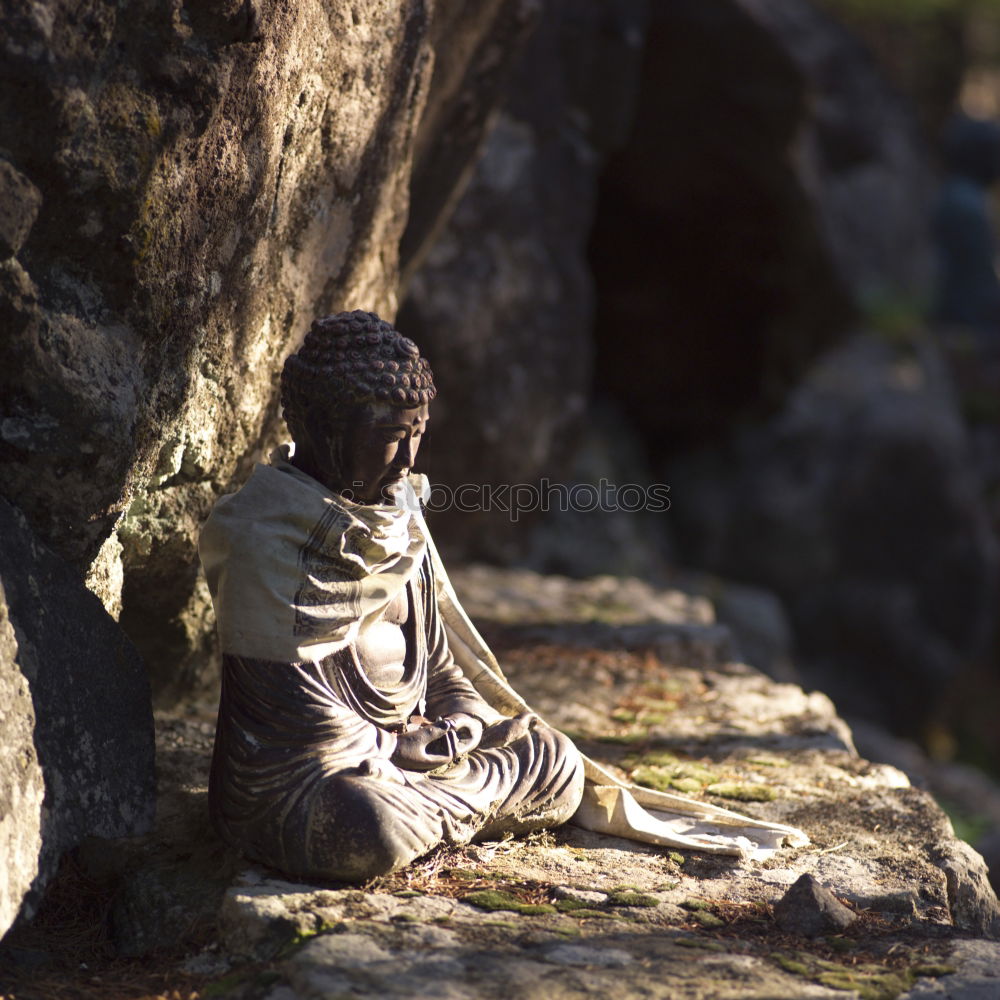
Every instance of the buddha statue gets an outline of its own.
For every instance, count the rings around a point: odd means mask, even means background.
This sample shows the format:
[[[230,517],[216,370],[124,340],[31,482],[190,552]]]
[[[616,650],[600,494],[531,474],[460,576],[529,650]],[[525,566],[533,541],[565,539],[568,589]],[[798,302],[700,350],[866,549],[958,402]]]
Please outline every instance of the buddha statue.
[[[215,608],[223,657],[220,704],[209,791],[211,818],[225,840],[248,857],[296,878],[360,882],[399,868],[437,846],[521,834],[573,821],[594,829],[670,846],[745,855],[762,842],[803,836],[796,831],[667,794],[632,788],[581,755],[569,738],[544,723],[512,689],[456,598],[420,511],[427,481],[413,471],[436,391],[430,367],[414,343],[373,314],[357,311],[318,319],[281,373],[281,402],[293,445],[280,448],[236,493],[220,499],[201,532],[200,553]],[[751,843],[745,836],[747,826],[763,832]],[[642,802],[661,811],[661,818],[644,811]],[[737,837],[720,830],[740,825]]]
[[[435,392],[431,369],[414,344],[371,313],[351,312],[317,320],[282,372],[282,406],[295,447],[258,469],[240,492],[219,502],[204,529],[200,549],[218,617],[223,650],[222,690],[210,786],[210,812],[223,837],[247,856],[296,876],[360,882],[404,865],[442,842],[453,844],[552,827],[570,818],[580,803],[584,779],[581,757],[571,741],[527,711],[507,718],[485,701],[454,661],[438,608],[438,585],[418,498],[423,484],[412,472]]]

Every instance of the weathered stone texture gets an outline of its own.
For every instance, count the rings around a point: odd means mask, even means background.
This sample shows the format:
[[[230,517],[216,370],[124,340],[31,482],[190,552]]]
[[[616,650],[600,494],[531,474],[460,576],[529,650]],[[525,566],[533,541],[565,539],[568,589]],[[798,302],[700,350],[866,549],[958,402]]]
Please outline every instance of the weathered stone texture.
[[[998,945],[968,935],[990,935],[997,902],[985,881],[982,859],[958,840],[937,804],[895,768],[857,757],[849,732],[829,700],[718,657],[704,665],[672,641],[681,627],[713,644],[712,608],[703,600],[625,580],[626,606],[615,605],[609,578],[580,582],[480,567],[453,580],[481,624],[497,632],[499,659],[515,687],[550,721],[569,731],[588,753],[636,779],[804,828],[813,842],[756,863],[670,851],[568,827],[526,839],[445,848],[386,878],[360,888],[292,883],[229,854],[204,822],[215,703],[197,703],[158,716],[161,787],[156,832],[138,842],[89,843],[83,854],[91,878],[118,874],[113,936],[120,953],[177,952],[176,977],[161,981],[165,993],[191,971],[217,982],[200,988],[250,1000],[362,995],[463,998],[533,996],[541,990],[562,997],[798,998],[876,995],[994,997],[999,980]],[[801,919],[783,928],[780,900],[803,875],[828,888],[857,920],[849,927],[809,939]],[[564,638],[601,614],[606,631],[601,643],[569,645]],[[514,893],[513,909],[491,912],[480,907],[507,904],[482,889]],[[65,989],[90,981],[94,968],[65,975]],[[528,638],[515,624],[524,618],[550,634]],[[114,966],[100,970],[104,990],[118,985]],[[633,643],[637,617],[650,631]],[[821,985],[850,975],[854,987]]]
[[[641,52],[646,4],[632,0],[607,3],[550,2],[510,84],[509,93],[467,189],[408,285],[399,325],[419,343],[433,365],[439,392],[423,464],[434,482],[454,489],[464,484],[488,484],[498,488],[564,474],[585,410],[592,363],[592,289],[585,251],[601,165],[626,128]],[[500,493],[490,509],[481,494],[461,511],[452,505],[435,516],[435,533],[443,545],[477,557],[508,558],[526,545],[525,523],[513,524]]]
[[[154,802],[153,731],[148,678],[136,651],[71,568],[37,540],[21,513],[0,499],[0,581],[6,600],[0,626],[0,683],[3,689],[3,725],[0,729],[0,844],[3,850],[4,888],[0,896],[0,932],[5,931],[20,909],[29,916],[63,852],[77,845],[86,836],[120,837],[144,832],[152,823]]]
[[[0,749],[0,855],[6,876],[0,880],[0,934],[12,923],[19,911],[23,895],[38,873],[44,784],[33,741],[35,717],[28,683],[18,663],[18,649],[5,596],[0,585]]]
[[[862,305],[885,298],[919,303],[926,298],[933,267],[928,214],[914,207],[929,204],[934,184],[929,157],[913,111],[889,85],[862,43],[815,4],[802,0],[774,4],[763,0],[737,0],[739,6],[761,25],[798,68],[806,82],[809,104],[791,153],[798,178],[813,204],[818,226],[836,272]]]
[[[429,39],[434,51],[434,68],[427,100],[416,135],[409,212],[399,251],[404,279],[419,265],[463,190],[476,164],[492,109],[504,98],[519,47],[536,26],[543,7],[543,0],[488,0],[478,3],[473,17],[462,3],[435,4]]]
[[[855,914],[840,902],[829,889],[817,882],[811,874],[805,872],[774,906],[775,920],[785,932],[814,938],[824,934],[834,934],[850,926],[857,918]]]
[[[19,251],[36,218],[41,202],[41,195],[31,182],[21,174],[7,161],[0,159],[0,259],[6,259]]]
[[[972,847],[960,840],[953,840],[942,843],[933,859],[946,875],[949,906],[955,926],[971,935],[996,939],[1000,939],[1000,904],[989,882],[987,870],[982,858]]]
[[[463,143],[446,156],[436,149],[434,128],[424,129],[422,145],[459,178],[478,144],[504,72],[531,20],[531,3],[496,0],[486,8],[411,0],[177,3],[47,0],[9,12],[0,44],[0,121],[3,137],[2,183],[36,192],[0,225],[17,256],[0,263],[0,323],[7,333],[0,354],[0,468],[5,496],[26,511],[39,535],[84,574],[110,610],[122,604],[122,623],[150,662],[158,691],[182,691],[201,675],[210,622],[193,555],[196,530],[211,505],[277,427],[276,372],[315,314],[360,306],[392,317],[396,310],[399,242],[406,222],[416,136],[426,110],[433,121],[452,122],[462,110]],[[421,217],[428,226],[452,192],[422,188]],[[454,37],[457,47],[444,53],[445,72],[428,99],[437,46],[444,49]],[[468,68],[488,50],[493,65]],[[31,205],[42,199],[33,227]]]

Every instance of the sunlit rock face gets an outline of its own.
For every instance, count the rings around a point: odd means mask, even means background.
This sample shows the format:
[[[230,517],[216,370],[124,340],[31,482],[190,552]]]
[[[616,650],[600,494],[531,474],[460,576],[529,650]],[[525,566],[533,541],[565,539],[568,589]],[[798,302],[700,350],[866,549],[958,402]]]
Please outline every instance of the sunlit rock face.
[[[4,736],[0,751],[0,849],[7,868],[7,877],[0,887],[0,933],[11,925],[19,910],[24,892],[38,873],[41,818],[44,785],[32,738],[35,724],[35,716],[28,685],[18,664],[18,648],[4,593],[0,593],[0,692],[3,706],[0,717]]]
[[[195,533],[210,506],[277,434],[277,367],[317,314],[361,306],[393,318],[397,304],[399,244],[407,218],[415,158],[434,156],[437,184],[420,188],[422,225],[430,227],[473,156],[509,63],[533,20],[534,4],[501,0],[470,8],[458,3],[386,2],[161,4],[149,2],[72,5],[50,0],[11,15],[4,30],[0,102],[3,189],[18,192],[18,212],[0,218],[0,321],[6,334],[0,353],[0,473],[4,495],[25,512],[37,532],[88,580],[144,652],[162,697],[188,689],[202,677],[211,625],[193,554]],[[463,143],[440,150],[433,130],[455,129],[461,117]],[[476,73],[486,39],[492,47],[491,74]],[[445,73],[434,72],[439,48],[443,49]]]

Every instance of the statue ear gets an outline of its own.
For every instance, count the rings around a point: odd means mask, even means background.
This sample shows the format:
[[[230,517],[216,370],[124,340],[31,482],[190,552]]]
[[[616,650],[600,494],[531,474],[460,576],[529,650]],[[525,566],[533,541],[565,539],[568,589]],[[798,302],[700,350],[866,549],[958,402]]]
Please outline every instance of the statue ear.
[[[309,444],[316,461],[322,465],[326,473],[337,479],[343,467],[343,461],[345,437],[349,431],[349,422],[344,414],[332,414],[327,410],[309,413],[305,422]]]
[[[322,421],[317,419],[318,415],[309,411],[297,413],[291,420],[286,413],[286,422],[295,447],[295,463],[312,475],[318,476],[328,471],[326,467],[330,464],[329,453],[329,430]]]

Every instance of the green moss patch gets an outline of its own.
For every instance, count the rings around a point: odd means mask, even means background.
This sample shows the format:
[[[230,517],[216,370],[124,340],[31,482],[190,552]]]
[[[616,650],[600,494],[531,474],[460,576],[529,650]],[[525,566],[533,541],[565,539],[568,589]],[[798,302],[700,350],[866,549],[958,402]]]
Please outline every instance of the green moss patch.
[[[689,794],[700,792],[707,785],[717,780],[717,774],[699,769],[676,767],[667,768],[646,766],[641,766],[632,771],[631,778],[636,784],[662,791],[674,790]]]
[[[489,879],[493,877],[490,873],[464,868],[449,868],[444,870],[443,874],[447,875],[455,879],[471,881],[479,879]]]
[[[785,971],[830,988],[855,993],[863,1000],[893,1000],[912,987],[919,975],[945,975],[955,970],[949,966],[929,964],[900,969],[889,969],[877,964],[846,965],[822,959],[804,952],[790,953],[774,953],[769,957]],[[923,969],[934,970],[927,973]]]
[[[782,768],[791,766],[791,761],[784,758],[767,756],[755,756],[747,758],[747,763],[759,767],[778,767]]]
[[[667,712],[655,712],[643,711],[639,717],[639,721],[646,726],[662,725],[668,721],[670,717]]]
[[[580,926],[570,923],[564,923],[550,928],[551,932],[567,937],[579,937],[581,933]]]
[[[683,909],[687,910],[695,921],[705,928],[717,928],[725,925],[725,921],[711,912],[709,902],[699,899],[689,898],[679,904]]]
[[[726,950],[724,946],[718,942],[710,939],[690,938],[677,938],[673,943],[678,946],[714,952],[721,952]]]
[[[665,724],[678,707],[676,697],[669,697],[665,698],[640,695],[629,699],[626,705],[618,708],[612,714],[612,718],[617,721],[638,724],[646,727]]]
[[[607,900],[608,904],[614,906],[627,906],[654,907],[658,906],[660,901],[655,897],[651,895],[633,891],[614,891],[609,894]]]
[[[626,709],[617,709],[611,713],[611,719],[614,721],[624,723],[634,723],[637,718],[637,713],[634,711]]]
[[[679,904],[681,908],[690,911],[702,911],[709,910],[709,903],[704,900],[693,898],[687,898]]]
[[[913,967],[911,971],[916,977],[928,977],[935,978],[947,975],[953,974],[958,970],[953,966],[942,964],[921,964]]]
[[[826,944],[833,950],[839,952],[847,952],[856,950],[857,943],[846,938],[838,937],[828,937],[824,939]]]
[[[810,974],[810,966],[791,957],[780,953],[775,953],[770,956],[784,971],[807,978]]]
[[[558,912],[569,912],[591,908],[590,904],[577,899],[565,898],[558,901],[554,904]]]
[[[708,785],[706,790],[711,794],[723,798],[746,802],[769,802],[777,798],[777,792],[771,787],[761,784],[749,784],[726,782],[721,782]]]
[[[618,920],[626,919],[621,914],[589,907],[573,910],[572,916],[583,919],[594,918]]]
[[[874,973],[858,968],[824,972],[815,977],[816,982],[834,989],[857,992],[861,1000],[893,1000],[913,984],[914,977],[902,972],[881,971]]]
[[[697,761],[685,761],[666,751],[651,751],[641,754],[631,754],[625,760],[625,766],[630,769],[630,776],[635,783],[661,791],[674,790],[689,794],[700,792],[706,786],[719,782],[719,774]]]
[[[677,791],[687,794],[694,794],[701,791],[702,787],[702,783],[698,780],[690,777],[680,778],[672,779],[670,783],[670,787]]]
[[[499,890],[488,889],[467,894],[462,897],[463,901],[486,911],[506,911],[518,913],[524,915],[543,915],[557,912],[556,907],[550,904],[538,904],[524,903],[509,893]]]

